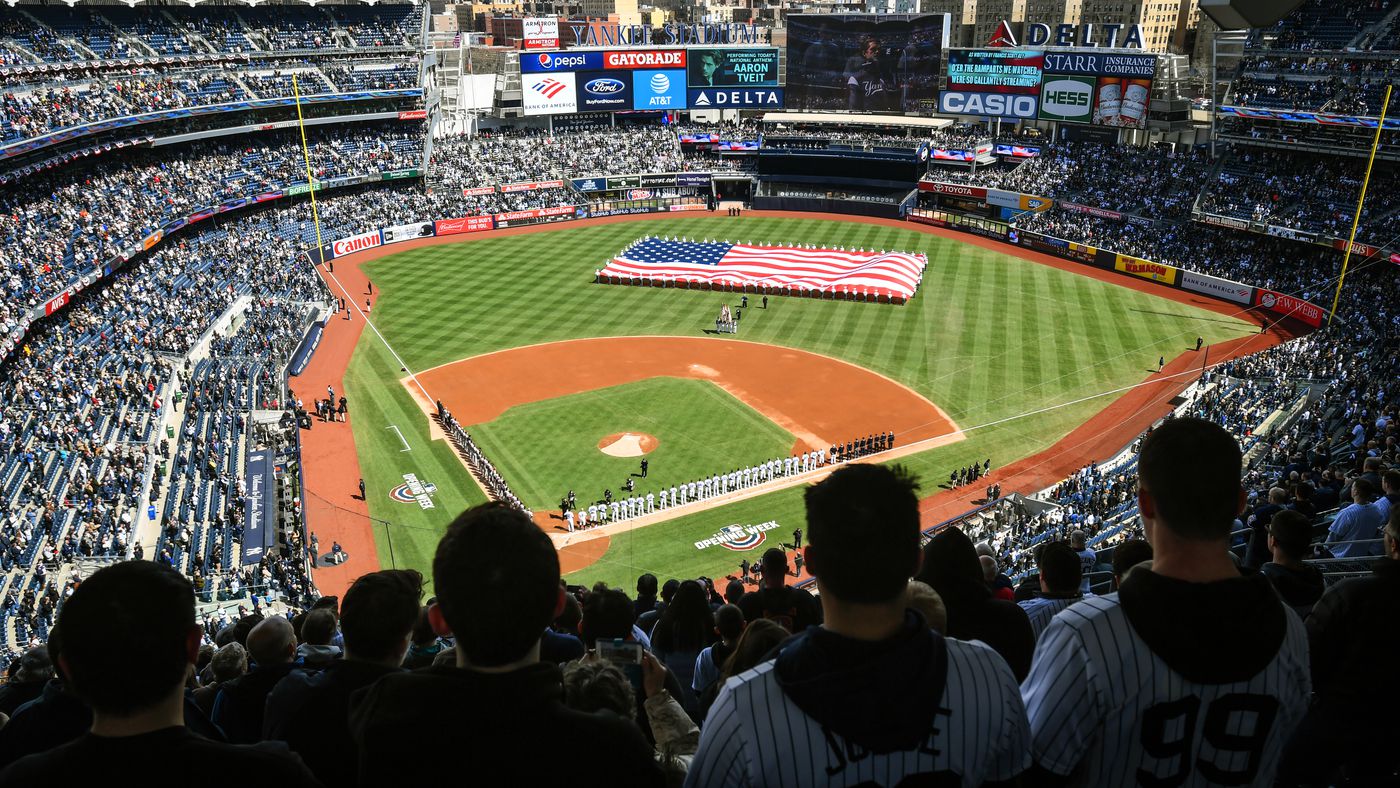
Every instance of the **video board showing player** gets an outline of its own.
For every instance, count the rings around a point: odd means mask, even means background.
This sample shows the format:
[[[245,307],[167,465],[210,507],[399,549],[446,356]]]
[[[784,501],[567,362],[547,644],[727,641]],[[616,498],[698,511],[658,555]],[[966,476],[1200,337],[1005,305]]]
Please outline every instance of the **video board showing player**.
[[[870,14],[797,14],[788,16],[787,85],[786,107],[790,110],[839,111],[900,114],[929,111],[935,104],[946,15],[936,14],[911,16]]]

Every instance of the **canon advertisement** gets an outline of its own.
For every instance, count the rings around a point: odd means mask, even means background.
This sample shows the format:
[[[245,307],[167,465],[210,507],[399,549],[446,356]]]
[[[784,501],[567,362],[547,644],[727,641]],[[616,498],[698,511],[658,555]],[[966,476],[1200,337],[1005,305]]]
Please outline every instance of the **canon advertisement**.
[[[905,15],[855,14],[794,14],[788,16],[786,108],[798,110],[912,114],[932,107],[936,99],[942,47],[947,35],[948,16],[943,14]]]

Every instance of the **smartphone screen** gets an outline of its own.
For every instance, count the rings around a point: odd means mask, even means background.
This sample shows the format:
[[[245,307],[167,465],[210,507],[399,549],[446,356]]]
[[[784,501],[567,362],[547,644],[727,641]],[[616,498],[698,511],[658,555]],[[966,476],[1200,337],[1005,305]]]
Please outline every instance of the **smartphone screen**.
[[[642,686],[641,664],[642,654],[641,644],[620,639],[605,640],[599,639],[597,643],[597,650],[599,657],[618,666],[628,678],[635,689],[640,690]]]

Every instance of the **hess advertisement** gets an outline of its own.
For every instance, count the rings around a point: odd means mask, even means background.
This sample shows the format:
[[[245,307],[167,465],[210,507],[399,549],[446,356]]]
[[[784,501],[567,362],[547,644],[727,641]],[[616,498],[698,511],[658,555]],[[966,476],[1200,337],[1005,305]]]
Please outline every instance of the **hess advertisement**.
[[[788,16],[786,105],[788,109],[885,113],[908,113],[931,109],[936,98],[941,52],[948,21],[947,15],[815,14],[793,14]]]

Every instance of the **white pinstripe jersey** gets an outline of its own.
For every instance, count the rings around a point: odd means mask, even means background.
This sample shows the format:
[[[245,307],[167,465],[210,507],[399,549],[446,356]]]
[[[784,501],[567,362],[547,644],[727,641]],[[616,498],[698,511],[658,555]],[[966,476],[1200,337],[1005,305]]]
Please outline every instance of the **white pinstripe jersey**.
[[[1224,684],[1193,683],[1169,667],[1133,629],[1116,593],[1087,599],[1059,612],[1039,638],[1031,671],[1021,687],[1032,729],[1032,754],[1037,764],[1055,773],[1072,775],[1071,785],[1092,786],[1174,788],[1178,786],[1271,785],[1283,745],[1306,711],[1310,690],[1307,634],[1297,615],[1286,615],[1287,629],[1279,651],[1263,670],[1247,680]]]
[[[916,749],[876,755],[823,726],[789,699],[779,685],[772,660],[727,681],[707,716],[698,751],[687,775],[686,786],[892,786],[917,775],[922,786],[976,786],[987,780],[1007,780],[1030,767],[1027,720],[1014,677],[1003,659],[983,643],[947,639],[947,677],[936,723],[927,740]]]

